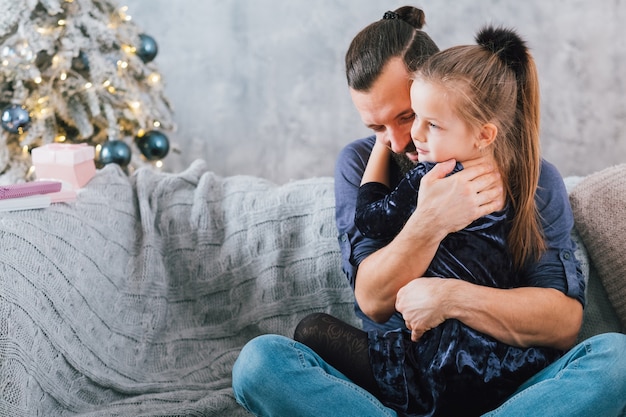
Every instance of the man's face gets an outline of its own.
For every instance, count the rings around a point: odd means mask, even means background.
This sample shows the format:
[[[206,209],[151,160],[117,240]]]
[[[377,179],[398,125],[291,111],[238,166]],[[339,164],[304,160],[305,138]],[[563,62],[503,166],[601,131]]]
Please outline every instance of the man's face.
[[[409,74],[403,61],[399,58],[393,58],[386,65],[383,71],[370,90],[366,92],[350,90],[353,102],[365,125],[374,131],[378,140],[386,145],[395,153],[409,159],[414,164],[418,162],[418,155],[411,138],[411,128],[414,118],[414,113],[411,107]]]

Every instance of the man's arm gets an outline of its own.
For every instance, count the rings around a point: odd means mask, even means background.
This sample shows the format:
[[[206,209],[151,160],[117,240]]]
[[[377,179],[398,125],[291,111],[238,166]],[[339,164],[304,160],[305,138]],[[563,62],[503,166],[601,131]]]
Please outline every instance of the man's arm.
[[[584,279],[580,265],[574,255],[575,247],[570,235],[573,224],[573,219],[567,193],[559,173],[551,164],[543,160],[541,175],[536,200],[541,219],[547,250],[539,261],[530,264],[523,272],[519,288],[509,289],[497,289],[478,286],[464,281],[429,278],[414,280],[399,291],[396,306],[402,314],[408,327],[412,329],[414,338],[418,338],[427,330],[450,318],[456,318],[469,326],[510,344],[520,346],[538,345],[566,349],[575,342],[582,320],[582,307],[584,303]]]
[[[454,167],[454,161],[449,161],[438,165],[422,178],[417,208],[401,232],[386,246],[369,255],[360,264],[357,271],[355,286],[355,296],[362,311],[375,321],[384,322],[395,312],[396,295],[402,287],[417,277],[421,277],[433,258],[441,241],[450,233],[460,230],[478,218],[501,208],[503,204],[503,195],[500,178],[493,166],[478,161],[467,165],[464,170],[449,177],[445,177]]]
[[[462,280],[433,278],[422,278],[413,280],[398,292],[396,307],[402,314],[414,340],[419,339],[425,331],[437,326],[446,319],[457,319],[472,328],[487,334],[507,344],[524,347],[533,346],[548,346],[564,350],[570,348],[575,342],[582,320],[582,306],[579,301],[551,288],[528,287],[509,289],[500,289],[477,285]]]

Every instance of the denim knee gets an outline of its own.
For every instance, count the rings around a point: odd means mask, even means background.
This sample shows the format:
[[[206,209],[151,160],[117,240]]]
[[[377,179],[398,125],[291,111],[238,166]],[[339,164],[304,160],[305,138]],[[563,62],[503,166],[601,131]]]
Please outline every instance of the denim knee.
[[[252,396],[256,396],[261,387],[268,387],[268,382],[275,379],[276,363],[277,358],[291,340],[283,336],[267,334],[259,336],[249,341],[242,349],[238,357],[233,366],[232,375],[232,385],[236,400],[245,406],[247,402],[246,398]]]
[[[266,356],[265,352],[267,344],[265,341],[270,335],[262,335],[251,340],[245,344],[240,353],[233,366],[232,373],[232,383],[236,396],[239,392],[246,391],[245,387],[250,385],[254,386],[257,382],[260,374],[264,367],[263,361],[265,360]]]
[[[592,349],[599,350],[600,355],[606,355],[611,359],[611,363],[605,363],[601,370],[608,374],[612,374],[616,379],[626,385],[626,361],[625,357],[626,351],[626,335],[621,333],[604,333],[588,339],[592,344]]]

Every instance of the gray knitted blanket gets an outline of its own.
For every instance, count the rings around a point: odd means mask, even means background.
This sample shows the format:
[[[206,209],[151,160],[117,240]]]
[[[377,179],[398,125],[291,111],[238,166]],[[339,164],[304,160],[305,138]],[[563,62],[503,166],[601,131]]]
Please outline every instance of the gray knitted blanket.
[[[231,387],[231,369],[241,347],[251,338],[264,332],[291,335],[297,322],[311,311],[325,311],[354,322],[352,293],[341,273],[334,217],[333,179],[323,178],[290,182],[279,186],[259,178],[243,176],[222,178],[212,174],[200,160],[180,174],[165,174],[141,169],[129,178],[114,166],[107,166],[81,191],[75,203],[54,205],[46,209],[0,213],[0,416],[118,416],[247,416],[234,402]]]

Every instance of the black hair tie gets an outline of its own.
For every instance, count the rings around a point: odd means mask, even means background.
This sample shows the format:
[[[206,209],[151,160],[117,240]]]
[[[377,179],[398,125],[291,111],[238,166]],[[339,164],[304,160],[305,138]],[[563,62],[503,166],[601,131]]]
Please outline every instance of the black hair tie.
[[[383,20],[387,20],[400,19],[400,17],[396,12],[390,11],[386,11],[383,16]]]

